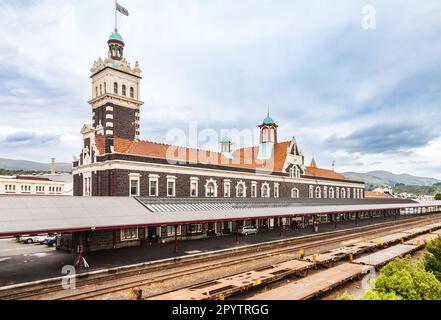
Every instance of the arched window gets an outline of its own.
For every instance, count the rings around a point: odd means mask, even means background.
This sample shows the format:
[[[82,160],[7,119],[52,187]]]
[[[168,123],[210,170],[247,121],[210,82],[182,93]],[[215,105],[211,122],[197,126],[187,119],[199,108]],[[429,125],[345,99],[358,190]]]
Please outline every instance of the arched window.
[[[341,191],[341,197],[342,199],[346,199],[346,189],[342,188]]]
[[[114,84],[114,94],[118,94],[118,84],[116,81]]]
[[[122,85],[122,95],[125,96],[126,96],[126,85]]]
[[[134,88],[132,87],[130,87],[130,97],[133,98],[134,98]]]
[[[100,95],[102,95],[102,84],[100,84]]]
[[[309,198],[312,198],[310,199],[314,198],[314,193],[313,186],[310,186],[309,189]]]
[[[320,199],[322,196],[321,188],[319,187],[317,187],[315,193],[316,198]]]
[[[328,198],[328,189],[325,185],[323,192],[323,198],[326,199]]]
[[[293,188],[291,191],[291,197],[295,199],[298,199],[300,197],[299,192],[300,191],[296,188]]]
[[[296,168],[295,172],[296,170],[295,176],[296,178],[300,178],[301,172],[299,168],[297,166]]]
[[[330,187],[329,192],[329,197],[330,199],[334,199],[335,197],[335,192],[333,187]]]
[[[270,196],[270,188],[268,184],[269,183],[265,183],[262,185],[261,192],[262,198],[269,198]]]
[[[236,187],[236,197],[241,198],[245,198],[246,196],[246,184],[242,181],[238,183]]]
[[[340,197],[340,189],[338,186],[336,189],[336,198],[339,199]]]
[[[106,82],[104,82],[104,93],[107,93],[107,89]]]
[[[218,187],[216,181],[212,179],[208,180],[205,186],[206,193],[206,197],[209,198],[213,198],[217,197],[217,193]]]
[[[96,89],[95,94],[96,97],[98,97],[98,86],[94,89]]]

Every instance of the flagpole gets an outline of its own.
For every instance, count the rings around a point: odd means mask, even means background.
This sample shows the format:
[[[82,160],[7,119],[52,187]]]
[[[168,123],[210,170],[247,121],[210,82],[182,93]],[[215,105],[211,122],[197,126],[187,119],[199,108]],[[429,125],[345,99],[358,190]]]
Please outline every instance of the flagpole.
[[[115,0],[115,31],[116,33],[118,29],[117,28],[117,0]]]

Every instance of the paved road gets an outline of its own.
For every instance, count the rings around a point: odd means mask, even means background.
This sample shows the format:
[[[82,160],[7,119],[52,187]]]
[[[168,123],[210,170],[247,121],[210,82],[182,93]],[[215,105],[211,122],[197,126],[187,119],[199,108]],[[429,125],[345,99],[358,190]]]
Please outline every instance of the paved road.
[[[4,286],[62,276],[61,271],[64,265],[72,265],[75,258],[73,254],[53,250],[44,246],[20,244],[16,244],[11,240],[0,240],[0,286]],[[127,265],[192,254],[236,247],[235,236],[228,236],[180,242],[180,253],[174,254],[174,243],[161,244],[145,247],[128,248],[87,254],[86,258],[91,267],[90,271]],[[278,229],[259,233],[255,236],[241,237],[239,246],[264,242],[280,239]],[[285,231],[285,238],[296,237],[312,233],[312,227],[308,229]],[[320,232],[324,232],[334,230],[334,224],[320,225]],[[339,223],[339,229],[345,229],[354,227],[354,222]],[[359,221],[359,226],[370,224],[370,220]],[[375,222],[382,222],[384,218],[379,218]],[[394,220],[394,216],[387,219]]]

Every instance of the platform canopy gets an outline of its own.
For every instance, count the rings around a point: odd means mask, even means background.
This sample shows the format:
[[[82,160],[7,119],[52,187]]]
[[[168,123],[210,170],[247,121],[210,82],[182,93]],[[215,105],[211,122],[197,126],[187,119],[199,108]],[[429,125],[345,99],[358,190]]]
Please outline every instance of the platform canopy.
[[[220,199],[141,199],[121,197],[59,197],[5,196],[0,198],[0,236],[9,236],[27,234],[58,233],[116,229],[155,226],[177,225],[240,220],[258,219],[323,214],[332,214],[378,210],[432,207],[437,207],[441,210],[441,201],[420,203],[401,201],[397,202],[360,200],[344,201],[308,201],[304,202],[275,199],[256,200]]]

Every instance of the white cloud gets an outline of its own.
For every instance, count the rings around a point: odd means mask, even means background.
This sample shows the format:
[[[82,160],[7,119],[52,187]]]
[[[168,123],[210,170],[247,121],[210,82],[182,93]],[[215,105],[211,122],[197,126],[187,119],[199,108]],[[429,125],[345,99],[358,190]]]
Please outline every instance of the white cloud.
[[[430,126],[439,122],[439,103],[438,84],[441,79],[439,69],[441,50],[438,28],[441,12],[441,2],[430,0],[420,3],[395,1],[370,1],[377,8],[377,31],[363,31],[360,27],[362,1],[339,1],[338,5],[323,0],[315,2],[254,0],[244,1],[222,0],[201,1],[195,0],[144,1],[124,0],[123,4],[131,12],[130,18],[120,17],[120,31],[126,43],[126,55],[130,61],[139,60],[143,69],[142,98],[146,102],[142,112],[142,138],[164,141],[167,130],[175,128],[187,129],[187,121],[198,121],[200,127],[252,129],[264,118],[268,104],[280,126],[280,135],[283,140],[295,135],[308,158],[314,153],[323,165],[329,167],[334,158],[342,170],[366,171],[370,168],[396,170],[394,156],[379,154],[374,156],[332,150],[325,141],[331,136],[344,136],[377,123],[387,124],[390,119],[402,123],[410,122]],[[11,150],[6,155],[0,149],[0,156],[23,157],[33,160],[47,160],[55,152],[60,160],[68,161],[80,148],[79,130],[84,122],[91,122],[91,112],[87,102],[91,93],[89,73],[93,60],[106,54],[106,40],[113,28],[113,3],[103,0],[83,2],[71,0],[41,0],[32,2],[3,1],[0,5],[0,39],[0,112],[0,136],[26,131],[44,134],[58,134],[63,144],[39,150]],[[411,173],[425,173],[440,176],[436,147],[437,143],[433,141],[425,147],[413,149],[399,161],[405,163],[399,167]],[[427,164],[417,163],[424,158]]]

